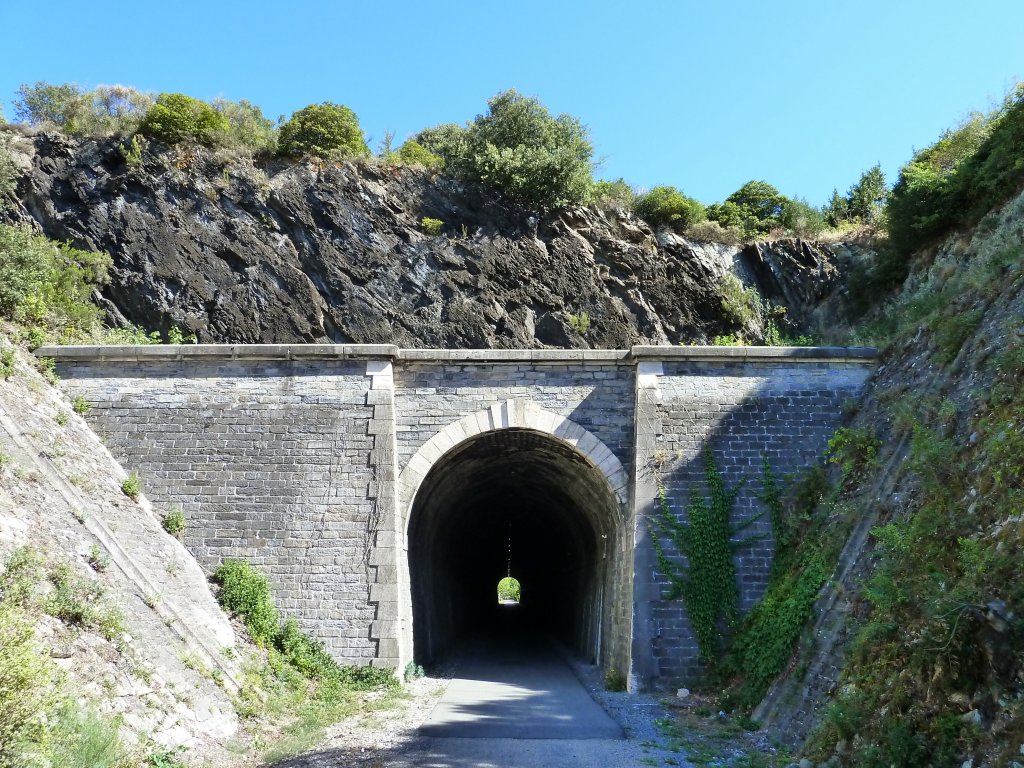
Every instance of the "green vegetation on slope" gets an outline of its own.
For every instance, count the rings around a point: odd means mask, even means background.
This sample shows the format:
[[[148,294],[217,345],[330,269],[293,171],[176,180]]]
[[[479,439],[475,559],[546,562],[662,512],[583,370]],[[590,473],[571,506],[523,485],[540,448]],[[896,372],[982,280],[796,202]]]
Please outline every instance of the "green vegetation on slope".
[[[66,688],[60,672],[35,638],[35,625],[43,613],[58,619],[71,629],[97,633],[109,640],[118,639],[124,631],[120,614],[106,604],[100,582],[77,576],[67,563],[46,563],[35,551],[22,547],[10,553],[0,573],[0,765],[16,768],[41,765],[59,765],[68,768],[127,768],[146,758],[128,750],[119,738],[116,723],[79,704],[74,692]]]
[[[321,739],[327,726],[368,706],[389,706],[398,694],[399,681],[390,670],[369,666],[339,666],[321,643],[300,630],[294,618],[280,623],[266,577],[242,560],[226,560],[215,572],[213,579],[221,587],[217,598],[225,609],[242,620],[253,640],[265,650],[265,658],[254,657],[246,668],[246,685],[239,695],[239,713],[255,724],[257,730],[269,729],[281,734],[274,744],[262,734],[259,740],[269,748],[264,757],[270,761],[307,749]],[[373,690],[391,692],[370,705],[360,693]]]

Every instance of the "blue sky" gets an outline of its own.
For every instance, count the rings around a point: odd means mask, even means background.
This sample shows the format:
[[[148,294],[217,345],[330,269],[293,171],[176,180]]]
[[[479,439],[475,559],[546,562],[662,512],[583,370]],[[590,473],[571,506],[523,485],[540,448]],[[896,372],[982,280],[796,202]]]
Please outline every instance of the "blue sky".
[[[735,2],[635,2],[531,0],[512,2],[353,2],[187,0],[171,3],[0,0],[0,99],[10,120],[15,90],[23,82],[122,83],[153,91],[181,91],[200,98],[250,99],[274,119],[314,102],[333,101],[355,109],[374,148],[387,130],[400,140],[421,128],[445,122],[465,122],[486,109],[486,99],[509,87],[539,98],[551,111],[572,113],[589,127],[597,155],[604,159],[598,177],[623,178],[640,188],[671,183],[708,204],[725,197],[749,179],[765,179],[787,194],[821,205],[835,186],[844,191],[867,168],[880,161],[891,183],[902,162],[972,110],[990,108],[1024,73],[1024,1],[1015,0],[898,0]]]

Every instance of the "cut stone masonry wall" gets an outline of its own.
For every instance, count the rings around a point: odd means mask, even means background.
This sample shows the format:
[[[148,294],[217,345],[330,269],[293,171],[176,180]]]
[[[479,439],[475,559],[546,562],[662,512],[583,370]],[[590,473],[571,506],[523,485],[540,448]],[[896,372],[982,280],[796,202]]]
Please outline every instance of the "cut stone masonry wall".
[[[695,643],[681,603],[661,600],[665,582],[657,570],[645,521],[653,513],[660,476],[673,509],[682,514],[690,491],[703,489],[702,448],[709,446],[730,485],[748,478],[736,508],[740,519],[756,512],[762,457],[767,457],[777,478],[816,461],[840,419],[843,401],[857,397],[873,367],[873,349],[638,347],[628,350],[402,350],[385,345],[200,345],[136,347],[49,347],[37,354],[57,358],[57,371],[72,395],[83,395],[93,406],[88,418],[115,456],[140,475],[147,495],[164,506],[180,505],[190,523],[185,543],[208,570],[227,557],[245,558],[267,574],[283,614],[295,617],[342,661],[401,667],[412,657],[407,546],[410,504],[418,484],[441,455],[472,434],[509,427],[542,430],[569,444],[602,472],[621,503],[622,605],[613,606],[617,629],[608,642],[629,655],[631,688],[670,686],[698,672]],[[773,550],[768,538],[736,555],[744,609],[763,594]],[[752,530],[768,533],[766,520]]]

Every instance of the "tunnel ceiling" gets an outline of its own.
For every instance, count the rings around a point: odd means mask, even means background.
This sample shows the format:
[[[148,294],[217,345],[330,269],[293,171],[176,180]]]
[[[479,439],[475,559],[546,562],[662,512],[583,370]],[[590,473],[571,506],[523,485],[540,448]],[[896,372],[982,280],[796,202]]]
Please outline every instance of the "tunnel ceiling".
[[[508,499],[515,498],[517,504],[543,508],[560,519],[551,521],[576,529],[587,523],[588,534],[598,536],[611,534],[617,514],[617,502],[604,477],[589,461],[570,446],[542,433],[525,430],[508,429],[483,434],[448,453],[436,464],[417,492],[416,514],[411,522],[410,537],[424,525],[443,528],[461,525],[465,515],[473,514],[485,505],[503,506]]]

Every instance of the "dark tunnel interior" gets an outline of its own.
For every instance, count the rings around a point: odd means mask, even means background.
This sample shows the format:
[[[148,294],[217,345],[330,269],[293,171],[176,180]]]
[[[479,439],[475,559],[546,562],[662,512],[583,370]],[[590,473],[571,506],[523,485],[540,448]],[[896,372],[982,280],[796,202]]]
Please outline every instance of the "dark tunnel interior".
[[[543,433],[522,429],[507,429],[483,434],[453,449],[434,466],[417,492],[409,525],[409,559],[413,604],[414,658],[423,665],[439,661],[462,637],[488,631],[550,635],[590,661],[600,662],[603,629],[608,611],[606,603],[616,537],[617,501],[602,473],[570,446]],[[497,584],[508,572],[521,583],[522,595],[519,606],[498,605]]]

